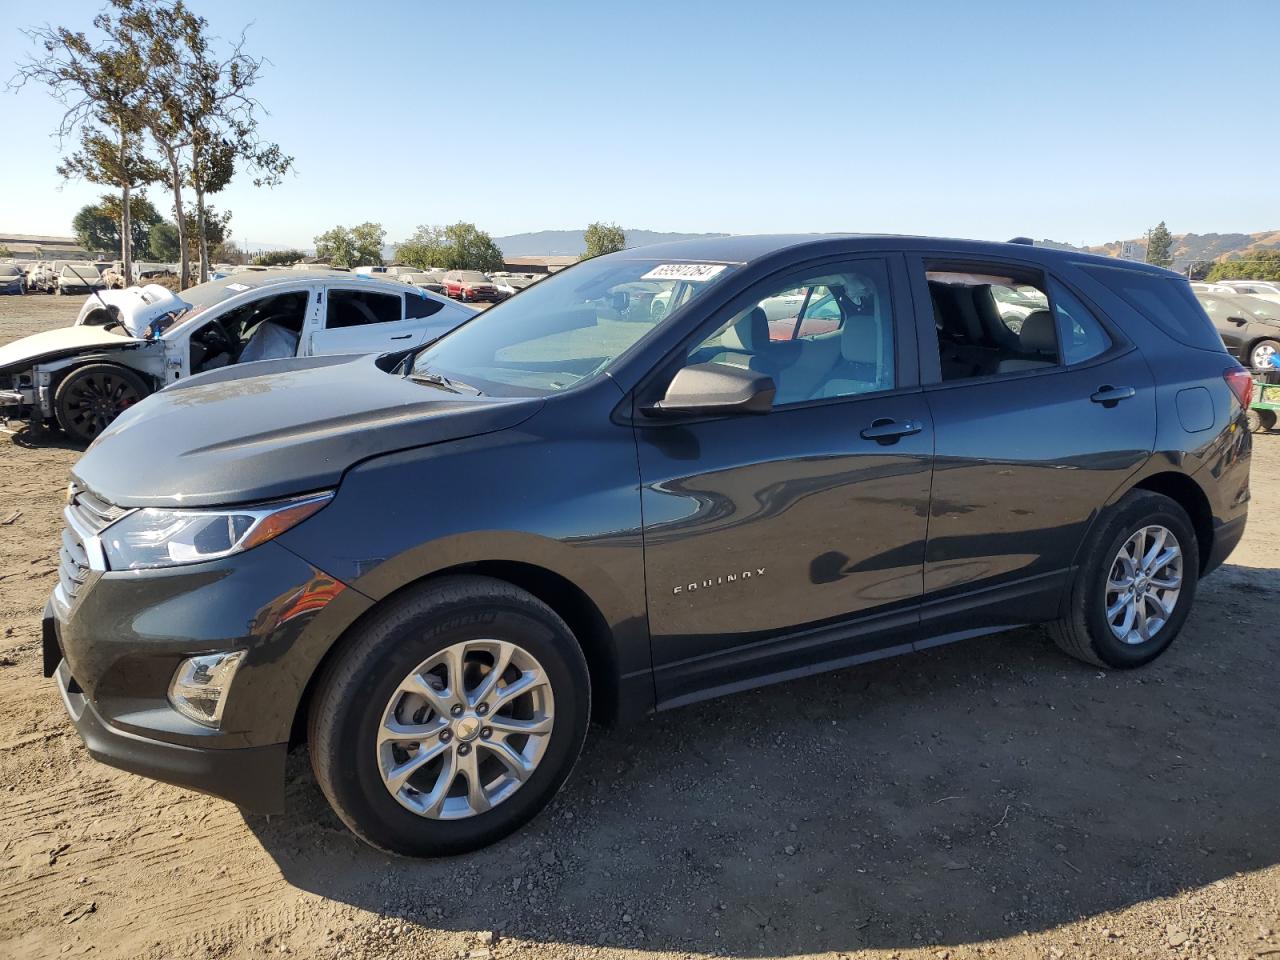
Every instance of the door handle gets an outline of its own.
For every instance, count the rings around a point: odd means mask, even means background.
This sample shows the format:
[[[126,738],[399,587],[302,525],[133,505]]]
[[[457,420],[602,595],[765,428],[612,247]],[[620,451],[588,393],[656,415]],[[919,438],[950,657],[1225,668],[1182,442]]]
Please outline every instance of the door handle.
[[[1090,396],[1091,401],[1109,408],[1114,407],[1119,401],[1135,397],[1137,391],[1131,387],[1116,387],[1105,384]]]
[[[405,340],[410,339],[414,334],[406,334],[402,335],[394,336],[390,338],[392,341]]]
[[[903,437],[920,433],[924,427],[920,422],[912,420],[898,422],[888,418],[877,418],[872,424],[861,431],[860,436],[864,439],[873,440],[882,445],[889,445],[895,443]]]

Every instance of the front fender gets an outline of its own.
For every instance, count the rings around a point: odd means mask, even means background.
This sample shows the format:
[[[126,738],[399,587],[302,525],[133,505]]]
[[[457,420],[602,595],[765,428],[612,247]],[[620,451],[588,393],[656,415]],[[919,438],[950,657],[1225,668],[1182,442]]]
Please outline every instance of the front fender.
[[[539,415],[520,426],[490,434],[379,457],[355,466],[345,475],[332,504],[280,538],[280,543],[376,602],[426,577],[475,564],[516,563],[550,572],[572,583],[593,603],[611,631],[614,661],[622,677],[643,675],[651,669],[645,597],[640,502],[634,444],[629,428],[607,422],[550,437],[539,433]]]

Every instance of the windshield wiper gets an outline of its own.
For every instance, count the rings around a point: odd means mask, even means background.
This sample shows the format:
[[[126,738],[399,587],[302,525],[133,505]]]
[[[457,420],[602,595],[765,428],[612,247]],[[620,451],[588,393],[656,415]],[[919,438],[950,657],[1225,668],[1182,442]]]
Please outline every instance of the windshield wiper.
[[[474,387],[461,381],[455,380],[433,371],[416,371],[411,368],[404,376],[409,379],[439,387],[454,393],[460,394],[464,392],[469,392],[477,396],[481,395],[481,391]]]

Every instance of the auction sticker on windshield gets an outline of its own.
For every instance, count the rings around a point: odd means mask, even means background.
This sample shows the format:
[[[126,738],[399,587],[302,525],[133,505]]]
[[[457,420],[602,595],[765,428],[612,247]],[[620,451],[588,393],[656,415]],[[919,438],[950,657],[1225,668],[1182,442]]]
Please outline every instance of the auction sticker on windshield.
[[[691,282],[705,282],[711,280],[727,268],[725,264],[677,263],[679,264],[661,264],[643,275],[640,280],[679,280]]]

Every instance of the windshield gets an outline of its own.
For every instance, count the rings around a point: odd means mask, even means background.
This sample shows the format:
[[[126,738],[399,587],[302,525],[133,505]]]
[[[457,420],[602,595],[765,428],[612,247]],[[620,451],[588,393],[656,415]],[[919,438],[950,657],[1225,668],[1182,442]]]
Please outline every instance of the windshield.
[[[458,271],[455,275],[456,280],[462,282],[481,283],[488,282],[489,278],[484,273],[477,271]]]
[[[161,327],[152,326],[157,334],[178,323],[184,323],[194,318],[206,309],[254,288],[257,284],[248,284],[244,282],[244,276],[237,277],[233,275],[226,278],[211,281],[191,287],[178,294],[181,299],[190,305],[190,309],[182,309],[172,313],[173,323],[166,323]]]
[[[652,331],[667,314],[694,299],[735,269],[725,264],[666,263],[658,260],[617,259],[610,256],[587,261],[533,285],[520,295],[486,311],[418,354],[410,375],[436,375],[461,382],[485,394],[505,396],[540,396],[562,391],[608,368],[618,357]]]
[[[0,265],[0,277],[12,277],[21,275],[21,271],[16,266],[8,265]]]

